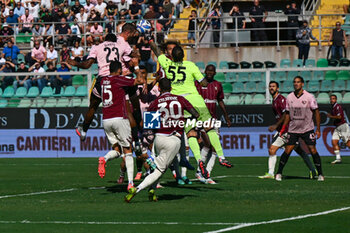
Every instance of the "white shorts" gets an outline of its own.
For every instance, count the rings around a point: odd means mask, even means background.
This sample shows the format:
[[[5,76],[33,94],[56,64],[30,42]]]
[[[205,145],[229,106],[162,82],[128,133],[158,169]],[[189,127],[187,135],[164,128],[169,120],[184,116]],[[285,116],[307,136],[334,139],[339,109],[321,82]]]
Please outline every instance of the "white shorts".
[[[287,137],[288,133],[283,134],[282,137],[280,136],[278,130],[273,137],[272,146],[275,146],[281,148],[285,146],[287,142]]]
[[[167,136],[169,135],[158,135],[156,134],[154,142],[155,155],[156,155],[155,159],[154,159],[157,166],[157,168],[160,172],[164,173],[168,167],[172,162],[179,151],[181,145],[181,141],[179,137],[173,135]]]
[[[337,126],[334,131],[332,136],[332,140],[338,140],[342,139],[342,140],[345,144],[350,138],[350,132],[349,125],[346,123],[343,124],[338,126]]]
[[[129,147],[131,144],[132,140],[130,123],[128,119],[118,118],[113,118],[111,119],[103,120],[103,125],[105,132],[106,135],[111,145],[113,145],[117,143],[122,147]]]

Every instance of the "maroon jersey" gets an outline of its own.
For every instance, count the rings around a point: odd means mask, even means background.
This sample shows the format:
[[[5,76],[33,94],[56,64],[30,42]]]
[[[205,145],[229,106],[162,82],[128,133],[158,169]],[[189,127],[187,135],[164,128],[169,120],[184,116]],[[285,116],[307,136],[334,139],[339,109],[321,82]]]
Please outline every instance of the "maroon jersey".
[[[167,134],[171,134],[177,132],[181,134],[183,133],[185,120],[184,117],[184,110],[190,111],[193,107],[188,100],[181,96],[171,94],[170,92],[166,92],[161,94],[158,98],[151,103],[147,111],[159,111],[160,115],[161,125],[160,123],[160,128],[156,130],[156,133]]]
[[[286,110],[286,99],[283,95],[279,94],[273,100],[272,104],[273,112],[275,116],[276,120],[276,122],[278,122]],[[280,131],[283,124],[282,124],[275,130]],[[287,129],[288,131],[288,126]]]
[[[121,118],[128,119],[127,114],[125,102],[126,102],[126,95],[123,87],[132,86],[134,85],[134,79],[123,76],[106,76],[101,79],[102,102],[103,106],[102,113],[103,111],[103,119],[117,118]]]
[[[332,107],[331,115],[334,116],[341,116],[341,119],[335,119],[334,121],[334,125],[337,126],[341,125],[345,123],[346,123],[344,116],[344,113],[342,107],[337,103],[335,103]]]
[[[222,85],[220,82],[213,80],[215,81],[209,82],[207,87],[202,87],[198,81],[195,82],[197,89],[199,93],[203,98],[210,113],[213,118],[216,118],[216,103],[223,100],[224,99],[224,95]]]

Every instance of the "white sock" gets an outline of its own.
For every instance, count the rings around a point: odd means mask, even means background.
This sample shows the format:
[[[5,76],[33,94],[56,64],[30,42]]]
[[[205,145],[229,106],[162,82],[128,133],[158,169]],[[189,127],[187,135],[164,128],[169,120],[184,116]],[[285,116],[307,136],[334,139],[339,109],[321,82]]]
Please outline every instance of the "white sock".
[[[149,175],[137,186],[137,190],[136,191],[137,193],[146,188],[154,183],[161,177],[162,173],[157,169],[155,170]]]
[[[120,177],[124,177],[125,175],[125,170],[124,172],[121,168],[120,171]]]
[[[111,160],[119,157],[120,155],[120,153],[119,152],[115,150],[112,150],[108,152],[104,157],[105,161],[108,162],[106,161]]]
[[[207,163],[206,168],[209,173],[210,175],[212,171],[215,163],[216,157],[217,156],[216,152],[212,152],[212,154]]]
[[[336,158],[337,160],[341,160],[340,151],[338,150],[334,150],[334,152],[336,156]]]
[[[133,183],[134,167],[134,161],[131,153],[129,154],[125,154],[125,161],[127,173],[129,183]]]
[[[207,147],[203,147],[200,154],[201,154],[201,160],[205,163],[206,162],[209,151],[209,148]]]
[[[275,155],[270,155],[268,161],[268,169],[269,169],[268,173],[272,175],[274,175],[275,165],[277,161],[277,156]]]
[[[184,177],[186,176],[187,178],[187,168],[185,167],[181,167],[181,176]],[[189,156],[187,154],[186,159],[189,160]]]

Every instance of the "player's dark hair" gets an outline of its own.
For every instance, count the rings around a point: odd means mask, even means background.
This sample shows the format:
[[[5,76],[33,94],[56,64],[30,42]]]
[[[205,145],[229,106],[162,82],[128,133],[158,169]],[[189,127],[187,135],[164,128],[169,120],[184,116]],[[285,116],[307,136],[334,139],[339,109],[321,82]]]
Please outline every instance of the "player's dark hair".
[[[120,69],[122,69],[122,66],[120,62],[118,61],[112,61],[110,64],[110,73],[114,73],[118,71]]]
[[[279,83],[275,81],[271,81],[270,80],[269,85],[272,84],[276,84],[277,88],[279,88]]]
[[[122,32],[127,32],[134,33],[132,32],[136,31],[136,26],[134,24],[130,23],[125,23],[127,24],[124,24],[122,28]]]
[[[142,68],[142,70],[146,70],[147,72],[147,70],[146,66],[142,65],[140,65],[139,67],[140,71]]]
[[[171,89],[171,81],[167,78],[162,78],[161,80],[160,78],[159,84],[160,90],[163,92],[170,91]]]
[[[180,46],[179,42],[178,42],[174,40],[168,40],[168,41],[164,43],[161,47],[162,47],[162,51],[165,52],[168,46],[169,45],[173,45]]]
[[[216,67],[212,64],[210,64],[206,66],[205,70],[210,69],[208,68],[212,68],[214,71],[215,73],[216,71]]]
[[[184,58],[184,51],[181,46],[178,46],[178,45],[174,47],[172,51],[172,55],[171,55],[173,59],[174,62],[182,62]]]
[[[335,97],[337,101],[337,95],[333,94],[329,96],[331,97]]]
[[[106,35],[105,40],[105,41],[116,42],[117,42],[117,38],[115,34],[110,33]]]
[[[293,81],[295,81],[297,78],[300,79],[301,82],[304,83],[304,79],[300,76],[296,76]]]

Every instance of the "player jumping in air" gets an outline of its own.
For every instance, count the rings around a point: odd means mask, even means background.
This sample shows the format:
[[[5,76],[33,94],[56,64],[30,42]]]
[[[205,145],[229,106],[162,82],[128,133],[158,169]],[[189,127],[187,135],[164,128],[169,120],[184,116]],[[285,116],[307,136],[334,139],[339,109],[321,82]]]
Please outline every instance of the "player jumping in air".
[[[201,116],[197,119],[203,122],[211,120],[211,116],[207,108],[203,99],[198,92],[195,85],[195,80],[199,81],[201,85],[206,86],[207,82],[196,65],[192,62],[188,61],[184,61],[184,50],[179,46],[175,46],[172,51],[172,60],[161,54],[161,52],[154,42],[151,42],[151,47],[154,53],[158,57],[158,61],[164,70],[167,78],[171,81],[172,89],[172,94],[180,95],[185,97],[196,109]],[[185,129],[188,139],[188,143],[192,151],[204,178],[209,178],[209,174],[205,167],[205,163],[201,160],[200,149],[197,139],[197,133],[195,129],[191,127],[186,127]],[[213,127],[205,128],[211,143],[219,157],[220,164],[228,167],[232,167],[228,160],[225,159],[222,148],[220,143],[219,136]]]
[[[156,155],[154,160],[156,167],[154,171],[144,179],[142,183],[135,188],[129,188],[129,194],[125,196],[125,201],[129,203],[135,195],[142,190],[152,185],[151,189],[149,191],[149,201],[157,201],[157,198],[154,192],[155,186],[158,180],[164,173],[174,159],[180,148],[181,142],[181,134],[183,134],[183,129],[179,125],[167,124],[170,122],[184,121],[184,110],[186,110],[195,118],[199,117],[198,113],[195,109],[184,97],[171,94],[171,83],[169,79],[162,78],[159,83],[161,94],[156,100],[152,102],[147,111],[154,111],[161,114],[160,117],[161,123],[160,128],[156,130],[154,142],[154,147]],[[165,128],[164,123],[171,126]]]
[[[282,181],[282,171],[287,162],[290,155],[299,139],[300,138],[304,141],[311,153],[316,168],[318,173],[318,181],[324,181],[321,163],[321,159],[316,149],[316,136],[318,140],[321,136],[320,129],[320,115],[317,103],[313,95],[304,90],[303,91],[304,83],[304,79],[299,76],[295,77],[293,82],[295,91],[291,93],[287,96],[286,110],[286,114],[284,122],[279,134],[281,136],[288,132],[287,141],[284,153],[281,156],[277,173],[275,177],[277,181]],[[315,116],[316,122],[316,134],[315,136],[314,129],[313,115]]]
[[[285,119],[286,103],[286,98],[279,93],[279,84],[272,80],[269,84],[269,91],[273,99],[272,105],[274,116],[275,114],[276,122],[274,125],[269,126],[268,131],[272,132],[276,130],[276,132],[273,138],[272,143],[269,149],[268,172],[264,175],[258,178],[265,179],[274,179],[274,172],[277,159],[276,153],[279,148],[284,148],[287,142],[287,133],[280,136],[280,131],[282,127],[283,123]],[[294,149],[303,159],[305,163],[309,169],[309,177],[312,178],[316,176],[316,171],[311,162],[308,155],[302,149],[298,141]],[[287,129],[288,133],[288,126]]]
[[[337,96],[335,95],[331,95],[330,98],[330,102],[332,106],[332,110],[331,113],[328,113],[327,116],[332,119],[334,119],[334,124],[336,127],[332,136],[332,143],[335,155],[336,155],[336,159],[330,163],[334,164],[338,164],[341,163],[340,149],[338,144],[340,139],[346,144],[346,146],[350,148],[350,131],[349,126],[346,122],[344,116],[343,108],[337,102]]]

